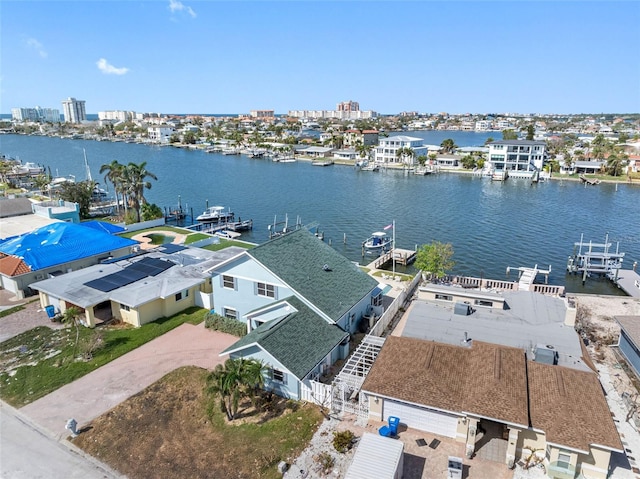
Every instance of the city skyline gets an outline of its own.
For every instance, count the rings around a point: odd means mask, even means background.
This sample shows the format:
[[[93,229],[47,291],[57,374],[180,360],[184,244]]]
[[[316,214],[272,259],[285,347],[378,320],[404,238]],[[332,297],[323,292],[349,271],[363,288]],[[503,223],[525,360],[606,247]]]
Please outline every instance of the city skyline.
[[[328,2],[220,2],[156,0],[139,2],[106,2],[10,1],[2,3],[0,113],[9,114],[12,108],[38,106],[61,109],[62,101],[70,96],[86,101],[87,113],[109,110],[173,113],[245,113],[257,109],[274,109],[278,115],[291,110],[332,110],[341,101],[354,100],[362,109],[389,115],[403,111],[465,113],[511,112],[516,113],[640,113],[640,67],[638,63],[640,4],[636,2],[524,2],[384,2],[380,1]]]

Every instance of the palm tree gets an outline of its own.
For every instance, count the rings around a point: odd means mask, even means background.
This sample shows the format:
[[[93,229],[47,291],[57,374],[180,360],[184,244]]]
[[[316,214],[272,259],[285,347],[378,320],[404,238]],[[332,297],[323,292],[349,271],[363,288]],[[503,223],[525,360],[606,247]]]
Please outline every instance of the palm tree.
[[[128,196],[131,206],[136,210],[137,220],[140,223],[140,209],[142,204],[146,203],[146,200],[144,196],[144,189],[150,189],[152,185],[147,178],[157,180],[157,176],[146,169],[146,161],[139,164],[129,163],[124,170],[124,180],[125,190]]]
[[[408,165],[410,164],[408,160],[409,159],[411,160],[411,164],[413,164],[413,159],[415,155],[415,153],[413,149],[409,147],[402,147],[396,150],[396,156],[399,160],[399,161]]]
[[[262,362],[251,359],[239,358],[237,359],[229,359],[222,365],[218,365],[208,377],[209,391],[219,397],[221,409],[224,411],[229,421],[233,420],[237,415],[240,401],[244,395],[250,395],[253,404],[258,392],[263,386],[266,368]]]
[[[445,139],[441,144],[441,148],[443,152],[449,154],[454,152],[458,147],[455,143],[453,139]]]
[[[125,215],[126,213],[126,201],[124,197],[124,190],[123,186],[124,176],[124,170],[125,166],[121,164],[116,160],[113,160],[110,164],[103,164],[100,169],[100,174],[107,172],[104,177],[105,183],[111,182],[114,188],[116,204],[116,211],[119,213],[120,208],[119,193],[122,193],[123,197],[123,202],[125,206]]]
[[[229,421],[233,420],[237,413],[240,397],[240,379],[239,370],[235,359],[227,359],[224,364],[218,364],[208,378],[209,392],[219,397],[221,410],[225,413]]]
[[[372,149],[372,145],[365,145],[360,142],[359,141],[355,148],[355,150],[358,154],[360,158],[363,158],[368,157],[369,153]]]
[[[81,313],[80,309],[74,306],[73,306],[66,309],[63,314],[61,320],[64,323],[69,324],[74,326],[76,330],[76,335],[73,352],[72,359],[75,359],[76,355],[79,338],[79,329]]]
[[[626,155],[620,155],[616,153],[609,154],[607,161],[606,170],[609,175],[614,176],[618,176],[622,174],[624,164],[629,157]]]

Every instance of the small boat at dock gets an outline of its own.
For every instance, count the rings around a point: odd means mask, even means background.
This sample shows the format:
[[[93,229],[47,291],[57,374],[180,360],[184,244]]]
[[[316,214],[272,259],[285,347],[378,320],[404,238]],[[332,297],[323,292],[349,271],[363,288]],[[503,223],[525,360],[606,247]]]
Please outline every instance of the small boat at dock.
[[[213,223],[223,223],[233,221],[234,217],[234,213],[229,210],[225,211],[225,208],[222,206],[213,206],[208,208],[200,215],[196,217],[196,220],[200,222]]]
[[[363,255],[373,255],[378,256],[389,251],[391,248],[392,242],[392,238],[389,237],[386,232],[374,232],[368,239],[363,242],[362,247],[363,251]]]

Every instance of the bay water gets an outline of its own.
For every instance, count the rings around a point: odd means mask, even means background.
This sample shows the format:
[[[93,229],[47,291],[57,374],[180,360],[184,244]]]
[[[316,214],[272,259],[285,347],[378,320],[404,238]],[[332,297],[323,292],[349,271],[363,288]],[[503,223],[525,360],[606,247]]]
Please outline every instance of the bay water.
[[[486,178],[456,173],[416,176],[399,171],[363,172],[348,166],[335,165],[327,167],[312,166],[309,162],[275,163],[266,159],[251,159],[243,155],[229,156],[179,148],[18,135],[0,135],[0,150],[4,155],[47,166],[54,176],[75,175],[77,182],[86,179],[84,149],[93,179],[106,186],[98,169],[116,159],[121,163],[142,163],[159,178],[145,194],[147,200],[163,208],[175,207],[179,202],[196,216],[208,206],[220,205],[230,208],[238,218],[253,219],[254,229],[242,236],[248,241],[262,243],[268,239],[268,225],[288,215],[290,226],[299,217],[304,225],[315,224],[332,246],[351,260],[363,263],[361,243],[370,235],[395,221],[397,247],[410,249],[435,240],[453,244],[455,265],[453,273],[502,279],[516,279],[517,275],[506,276],[506,266],[551,267],[550,284],[565,284],[569,292],[620,294],[608,280],[592,278],[583,285],[578,277],[566,274],[566,261],[583,232],[585,241],[603,243],[606,236],[625,253],[625,269],[640,260],[640,185],[604,184],[589,186],[570,180],[554,180],[536,184],[523,180],[509,179],[505,182],[493,182]],[[452,138],[458,146],[480,146],[488,136],[499,137],[499,132],[459,132],[424,131],[405,133],[423,138],[427,144],[440,144],[444,138]]]

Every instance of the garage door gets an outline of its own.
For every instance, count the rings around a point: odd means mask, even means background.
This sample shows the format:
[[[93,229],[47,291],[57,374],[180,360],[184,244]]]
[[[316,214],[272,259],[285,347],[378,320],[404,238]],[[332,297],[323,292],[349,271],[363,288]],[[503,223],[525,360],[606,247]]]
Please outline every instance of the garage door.
[[[389,400],[385,400],[383,409],[384,421],[390,416],[399,417],[402,424],[406,424],[408,427],[449,437],[456,438],[457,418],[458,417],[438,411]]]

